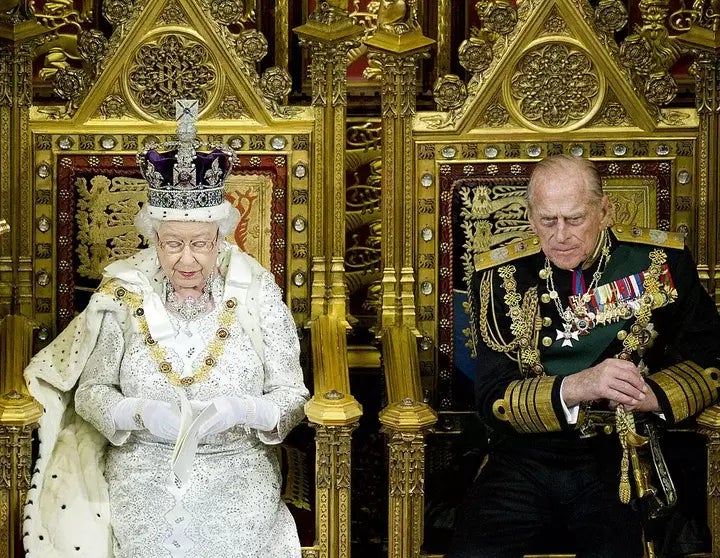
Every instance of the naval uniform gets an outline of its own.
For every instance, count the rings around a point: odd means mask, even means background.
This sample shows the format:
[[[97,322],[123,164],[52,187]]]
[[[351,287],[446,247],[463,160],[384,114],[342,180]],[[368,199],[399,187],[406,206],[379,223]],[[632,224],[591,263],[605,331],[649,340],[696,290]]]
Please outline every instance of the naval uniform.
[[[631,359],[646,374],[646,381],[657,397],[665,424],[672,425],[694,415],[717,400],[720,359],[720,319],[713,302],[699,281],[696,267],[679,234],[618,225],[602,234],[608,257],[600,257],[586,270],[563,271],[550,263],[540,249],[539,239],[535,236],[477,256],[470,296],[473,310],[472,327],[477,353],[476,397],[478,413],[490,430],[491,446],[489,458],[458,511],[455,530],[448,558],[514,557],[541,550],[550,533],[559,531],[569,551],[583,557],[623,558],[643,556],[641,523],[633,505],[622,503],[618,495],[622,449],[617,435],[595,434],[582,412],[575,423],[561,401],[562,378],[616,356]]]

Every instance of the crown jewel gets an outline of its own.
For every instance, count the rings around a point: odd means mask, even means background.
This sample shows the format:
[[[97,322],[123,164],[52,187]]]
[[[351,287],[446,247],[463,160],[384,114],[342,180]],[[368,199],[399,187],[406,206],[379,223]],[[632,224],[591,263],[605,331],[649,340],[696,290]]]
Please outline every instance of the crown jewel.
[[[163,219],[194,220],[214,220],[225,201],[224,182],[237,158],[230,146],[201,143],[196,139],[196,123],[198,116],[198,100],[177,100],[176,105],[177,141],[149,144],[137,154],[136,160],[142,174],[148,183],[148,204],[151,217]]]

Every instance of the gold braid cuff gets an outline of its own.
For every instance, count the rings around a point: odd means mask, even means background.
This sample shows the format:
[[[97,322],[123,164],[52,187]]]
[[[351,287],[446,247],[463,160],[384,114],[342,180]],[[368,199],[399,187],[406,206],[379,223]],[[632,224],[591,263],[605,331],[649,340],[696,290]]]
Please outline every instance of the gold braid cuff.
[[[543,376],[510,382],[505,392],[504,398],[496,401],[492,407],[496,418],[508,422],[517,431],[521,433],[537,433],[562,431],[562,426],[553,407],[552,396],[556,377]]]
[[[720,372],[717,368],[704,368],[691,361],[684,361],[649,376],[664,393],[671,408],[673,421],[678,422],[696,414],[713,403],[719,386]]]

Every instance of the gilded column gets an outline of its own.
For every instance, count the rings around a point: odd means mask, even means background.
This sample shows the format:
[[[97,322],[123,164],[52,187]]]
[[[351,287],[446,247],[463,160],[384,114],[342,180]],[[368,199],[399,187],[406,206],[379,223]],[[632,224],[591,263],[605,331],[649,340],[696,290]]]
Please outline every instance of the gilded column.
[[[324,314],[331,314],[346,323],[346,292],[344,276],[345,238],[345,127],[347,100],[347,81],[348,51],[357,45],[362,28],[354,24],[347,12],[347,3],[342,0],[317,2],[317,9],[309,15],[307,23],[293,30],[300,36],[300,44],[310,51],[311,59],[309,71],[312,83],[312,103],[315,118],[312,175],[314,194],[311,198],[310,207],[312,229],[310,243],[312,256],[311,321]]]
[[[3,313],[2,307],[7,306],[13,297],[13,286],[26,285],[30,282],[31,270],[30,262],[32,241],[31,220],[30,212],[32,208],[32,149],[29,125],[29,112],[32,101],[32,64],[35,39],[45,31],[35,20],[29,0],[5,2],[0,13],[0,139],[0,217],[5,218],[11,227],[10,234],[0,238],[0,317]],[[28,315],[32,314],[32,289],[27,287],[16,293],[21,303],[19,310]]]
[[[32,449],[32,432],[37,426],[37,422],[42,415],[42,408],[33,398],[15,391],[0,396],[0,558],[13,558],[23,555],[22,536],[22,512],[29,487]]]
[[[437,415],[422,399],[416,339],[414,333],[406,325],[386,327],[382,336],[382,349],[389,404],[380,412],[379,419],[388,438],[388,476],[389,480],[388,495],[388,558],[419,558],[424,535],[424,523],[425,437],[437,420]]]
[[[434,41],[424,36],[417,21],[415,2],[407,1],[400,7],[400,2],[383,3],[378,18],[378,25],[374,34],[365,41],[378,62],[381,70],[382,126],[382,176],[381,180],[382,234],[381,245],[382,275],[381,283],[382,301],[380,321],[381,328],[402,323],[415,330],[415,258],[417,233],[415,223],[415,185],[413,181],[414,159],[412,128],[416,111],[417,75],[420,60],[428,56],[428,51]]]
[[[0,13],[0,217],[7,221],[0,229],[0,307],[9,302],[11,311],[32,315],[32,288],[17,289],[29,283],[32,239],[31,225],[32,195],[32,149],[29,122],[29,112],[32,102],[32,65],[35,40],[46,31],[35,20],[30,0],[4,1]],[[22,511],[30,480],[32,434],[42,413],[42,407],[25,393],[22,371],[32,352],[32,326],[29,320],[14,312],[0,321],[0,428],[0,558],[11,558],[22,555]]]
[[[311,322],[311,339],[313,366],[314,395],[305,407],[309,422],[316,430],[316,452],[315,503],[316,539],[314,547],[317,558],[350,558],[351,460],[351,444],[352,434],[362,413],[362,408],[350,393],[345,323],[332,316],[324,314]]]
[[[692,67],[696,84],[696,103],[699,118],[698,165],[697,173],[698,179],[698,220],[697,227],[699,240],[698,244],[698,261],[703,276],[707,273],[707,288],[714,297],[716,304],[720,306],[720,269],[718,265],[720,258],[720,238],[718,214],[720,205],[720,52],[700,51]]]
[[[711,556],[715,557],[720,556],[720,409],[717,405],[705,410],[698,418],[698,432],[706,436],[707,460],[707,512],[708,524],[711,535]]]

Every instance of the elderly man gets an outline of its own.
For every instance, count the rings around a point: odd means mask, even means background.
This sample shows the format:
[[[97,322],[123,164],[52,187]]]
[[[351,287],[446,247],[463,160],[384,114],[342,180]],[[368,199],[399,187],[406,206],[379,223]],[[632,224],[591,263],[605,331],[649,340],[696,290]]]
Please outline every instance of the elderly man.
[[[478,256],[471,296],[477,340],[478,369],[476,383],[477,411],[490,430],[490,456],[458,512],[449,558],[514,557],[537,551],[549,532],[562,531],[562,539],[578,556],[611,558],[640,557],[644,552],[641,520],[633,501],[643,489],[633,482],[633,467],[646,420],[674,425],[713,403],[717,397],[720,360],[720,318],[711,299],[700,283],[694,263],[679,234],[624,226],[610,227],[610,208],[597,170],[589,160],[561,155],[537,163],[526,193],[530,222],[536,236]]]

